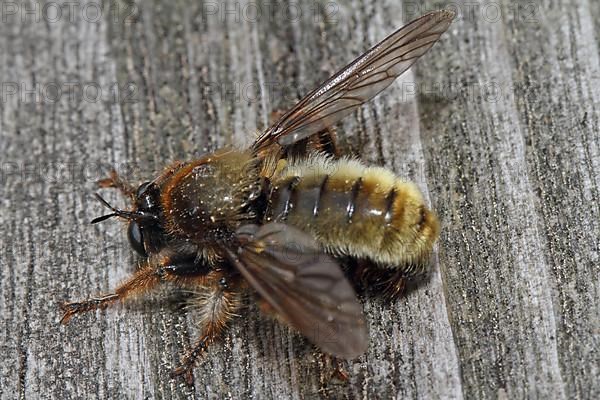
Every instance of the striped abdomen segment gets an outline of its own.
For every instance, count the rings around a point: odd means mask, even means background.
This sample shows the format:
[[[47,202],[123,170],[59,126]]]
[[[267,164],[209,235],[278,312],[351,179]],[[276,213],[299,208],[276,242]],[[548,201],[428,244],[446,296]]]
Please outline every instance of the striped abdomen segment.
[[[414,184],[400,180],[391,172],[382,168],[369,168],[354,160],[329,160],[320,156],[314,156],[306,160],[294,163],[286,168],[273,180],[269,206],[265,219],[284,221],[312,233],[329,252],[370,259],[384,265],[395,266],[422,261],[430,252],[439,232],[437,218],[424,204],[420,193]]]

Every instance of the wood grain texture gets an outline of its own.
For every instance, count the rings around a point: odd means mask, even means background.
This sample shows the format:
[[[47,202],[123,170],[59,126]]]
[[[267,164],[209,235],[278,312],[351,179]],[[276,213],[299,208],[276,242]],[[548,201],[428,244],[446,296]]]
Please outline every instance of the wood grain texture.
[[[15,13],[5,8],[0,25],[0,75],[3,80],[0,107],[1,172],[0,180],[0,327],[1,331],[0,398],[16,398],[378,398],[600,398],[600,134],[600,6],[594,1],[404,2],[232,2],[156,1],[134,3],[107,2],[96,19],[97,3],[80,3],[57,19],[46,3],[14,3]],[[198,333],[193,310],[179,307],[180,296],[168,290],[148,300],[76,318],[66,328],[59,325],[58,301],[109,290],[130,273],[136,263],[120,223],[87,224],[104,210],[93,198],[95,183],[112,166],[136,183],[152,176],[170,161],[190,159],[228,143],[244,144],[269,123],[271,110],[285,109],[325,77],[408,20],[447,3],[460,14],[443,39],[409,73],[338,127],[342,150],[416,181],[442,220],[442,235],[432,261],[436,267],[431,279],[392,305],[378,299],[365,299],[371,340],[368,354],[345,365],[351,377],[345,385],[328,380],[332,370],[304,339],[251,308],[197,367],[192,389],[167,375]],[[109,202],[125,205],[116,193],[105,193]]]

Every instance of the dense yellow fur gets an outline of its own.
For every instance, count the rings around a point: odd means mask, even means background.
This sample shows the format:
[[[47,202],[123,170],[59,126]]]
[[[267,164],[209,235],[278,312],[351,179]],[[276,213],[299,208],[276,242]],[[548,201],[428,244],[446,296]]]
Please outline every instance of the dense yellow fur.
[[[324,176],[328,175],[327,190],[349,192],[357,179],[362,178],[361,188],[357,199],[366,199],[372,207],[368,210],[372,215],[357,213],[348,224],[345,211],[339,207],[335,210],[329,209],[321,210],[317,218],[309,218],[299,213],[291,213],[286,222],[311,232],[327,250],[335,254],[344,254],[359,258],[367,258],[379,264],[390,267],[418,268],[429,254],[439,232],[439,225],[436,217],[424,204],[423,197],[415,184],[402,180],[389,170],[379,167],[367,167],[356,159],[344,158],[336,160],[315,152],[307,158],[292,161],[280,169],[273,179],[274,185],[293,177],[301,177],[298,188],[300,197],[302,188],[313,187],[322,182]],[[382,213],[387,208],[386,197],[394,189],[396,193],[392,207],[392,217],[389,223],[384,223]]]

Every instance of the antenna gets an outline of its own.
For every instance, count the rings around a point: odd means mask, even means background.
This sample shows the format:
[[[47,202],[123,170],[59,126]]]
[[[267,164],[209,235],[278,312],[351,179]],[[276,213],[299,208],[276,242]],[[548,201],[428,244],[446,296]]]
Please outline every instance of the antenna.
[[[152,214],[148,214],[138,211],[134,211],[136,212],[121,210],[116,208],[111,205],[103,198],[97,193],[95,193],[95,198],[102,203],[105,207],[109,209],[114,212],[96,218],[91,221],[91,225],[92,224],[98,223],[115,216],[121,217],[126,219],[140,221],[138,220],[149,219],[155,220],[158,218]]]

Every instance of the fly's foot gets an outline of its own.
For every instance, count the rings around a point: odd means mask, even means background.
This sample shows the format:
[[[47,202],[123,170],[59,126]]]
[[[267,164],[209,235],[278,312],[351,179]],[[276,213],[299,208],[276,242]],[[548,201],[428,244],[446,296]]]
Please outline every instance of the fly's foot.
[[[193,383],[193,369],[195,365],[197,360],[202,354],[206,352],[207,348],[206,343],[204,339],[200,339],[195,345],[193,349],[183,357],[181,364],[182,365],[175,369],[170,374],[171,378],[175,378],[181,375],[190,387]]]
[[[62,324],[67,324],[72,317],[77,314],[94,310],[107,306],[111,302],[115,301],[119,297],[115,294],[111,294],[106,296],[97,298],[93,298],[88,300],[77,302],[65,302],[59,305],[61,310],[64,314],[60,322]]]
[[[183,365],[171,371],[170,376],[173,380],[174,379],[181,376],[189,387],[193,385],[193,364],[184,365],[186,364]]]
[[[341,360],[337,358],[333,357],[332,362],[334,365],[334,371],[332,375],[331,379],[343,382],[347,382],[349,379],[349,375],[346,371]]]

